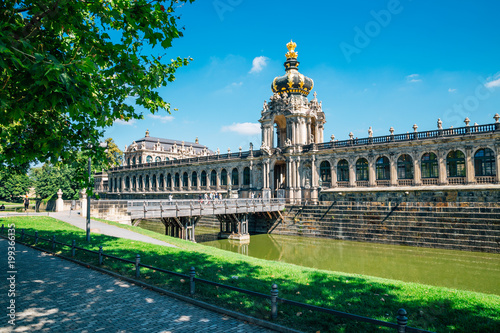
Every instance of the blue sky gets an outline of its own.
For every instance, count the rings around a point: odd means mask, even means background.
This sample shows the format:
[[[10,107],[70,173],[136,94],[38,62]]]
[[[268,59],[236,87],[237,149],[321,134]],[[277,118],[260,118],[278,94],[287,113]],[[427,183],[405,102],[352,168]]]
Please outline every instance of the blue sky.
[[[370,125],[375,136],[388,134],[392,125],[397,133],[411,132],[416,122],[419,131],[435,129],[438,117],[442,119],[444,128],[464,126],[465,116],[480,124],[494,123],[493,115],[500,112],[500,32],[498,24],[500,5],[497,1],[430,1],[420,0],[322,1],[198,0],[179,9],[180,16],[179,25],[185,27],[183,38],[174,41],[173,47],[167,50],[167,57],[193,57],[193,62],[177,71],[176,81],[159,90],[162,97],[172,105],[172,113],[161,112],[153,116],[144,111],[144,119],[128,123],[118,122],[106,131],[105,137],[112,137],[121,149],[144,136],[147,128],[154,137],[193,141],[197,138],[212,150],[235,151],[241,146],[246,151],[250,142],[260,147],[260,129],[258,121],[263,102],[272,96],[271,84],[274,77],[283,75],[287,41],[296,41],[301,73],[315,80],[314,88],[326,114],[325,140],[329,140],[331,133],[339,140],[347,139],[351,130],[355,137],[367,137]]]

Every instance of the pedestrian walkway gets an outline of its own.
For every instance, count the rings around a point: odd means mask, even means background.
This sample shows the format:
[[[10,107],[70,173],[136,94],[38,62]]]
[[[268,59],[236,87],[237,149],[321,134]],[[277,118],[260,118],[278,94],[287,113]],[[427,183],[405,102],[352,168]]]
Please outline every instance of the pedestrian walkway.
[[[125,229],[112,225],[107,224],[103,222],[97,221],[91,219],[90,227],[91,229],[91,233],[98,233],[110,236],[145,242],[147,243],[172,247],[176,247],[176,246],[156,239],[148,236],[144,235]],[[74,212],[65,211],[63,212],[37,213],[29,213],[28,216],[40,215],[43,216],[49,216],[68,223],[81,229],[86,230],[86,219],[80,216],[78,213]],[[0,217],[7,216],[26,216],[26,213],[1,213]]]
[[[157,293],[65,260],[16,243],[15,297],[7,298],[9,283],[0,283],[0,307],[5,311],[11,299],[15,299],[16,311],[15,327],[10,325],[4,311],[0,332],[49,332],[53,333],[80,332],[170,332],[174,333],[187,332],[273,332],[273,331],[240,321]],[[7,281],[7,241],[0,238],[0,251],[2,266],[0,280]]]

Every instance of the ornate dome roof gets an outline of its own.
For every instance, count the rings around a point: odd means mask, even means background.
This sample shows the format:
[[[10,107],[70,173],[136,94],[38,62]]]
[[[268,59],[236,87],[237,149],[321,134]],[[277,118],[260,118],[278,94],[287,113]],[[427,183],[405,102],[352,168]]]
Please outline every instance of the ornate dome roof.
[[[288,94],[299,94],[307,96],[313,88],[314,84],[313,80],[305,76],[298,72],[298,67],[300,63],[296,60],[298,55],[295,51],[296,45],[292,40],[287,45],[288,51],[286,54],[287,59],[284,64],[286,71],[286,75],[274,78],[272,85],[272,92],[281,94],[285,92]]]

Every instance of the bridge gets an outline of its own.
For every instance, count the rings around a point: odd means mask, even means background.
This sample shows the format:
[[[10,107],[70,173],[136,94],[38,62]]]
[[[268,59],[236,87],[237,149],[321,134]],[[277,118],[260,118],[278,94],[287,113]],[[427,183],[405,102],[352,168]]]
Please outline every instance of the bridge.
[[[220,223],[220,228],[219,237],[239,240],[244,241],[249,240],[248,225],[248,214],[265,213],[269,219],[278,220],[283,220],[281,213],[285,207],[285,199],[277,199],[259,198],[257,199],[212,199],[190,200],[129,200],[127,203],[127,213],[130,214],[133,224],[136,225],[143,219],[159,219],[165,226],[165,234],[187,240],[195,241],[195,226],[201,217],[210,215],[216,216]]]

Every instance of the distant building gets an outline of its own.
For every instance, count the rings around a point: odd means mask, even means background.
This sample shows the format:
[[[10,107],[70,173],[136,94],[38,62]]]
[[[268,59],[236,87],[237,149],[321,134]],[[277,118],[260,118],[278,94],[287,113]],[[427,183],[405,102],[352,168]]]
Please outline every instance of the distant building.
[[[138,140],[126,149],[124,166],[111,169],[108,174],[96,175],[96,189],[111,197],[119,195],[123,198],[147,197],[165,197],[169,194],[196,194],[211,191],[224,192],[231,196],[248,197],[253,193],[265,197],[284,197],[294,200],[318,200],[319,194],[345,190],[375,191],[385,188],[401,191],[407,188],[413,190],[424,190],[434,186],[445,189],[451,186],[466,189],[482,185],[499,189],[500,159],[500,115],[494,115],[495,123],[483,125],[471,125],[468,118],[464,119],[465,127],[444,129],[439,119],[435,130],[419,132],[417,124],[413,126],[413,133],[394,134],[392,127],[388,135],[373,137],[370,127],[368,137],[359,139],[350,134],[350,139],[342,141],[335,140],[333,134],[326,143],[323,136],[325,115],[315,93],[312,99],[307,99],[314,86],[313,80],[299,73],[295,42],[289,42],[285,64],[285,75],[275,78],[271,86],[273,93],[269,101],[265,101],[261,113],[262,142],[260,148],[255,150],[252,144],[248,151],[229,152],[225,154],[211,151],[197,143],[181,143],[165,139],[151,138],[148,131],[145,138]]]

